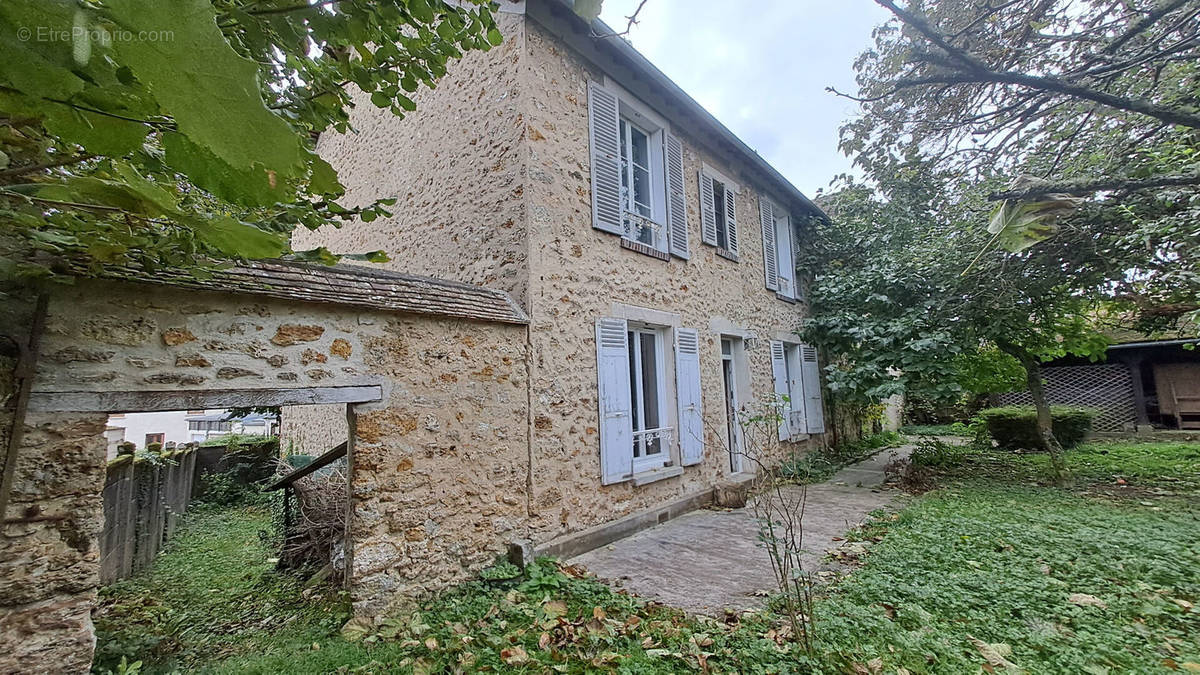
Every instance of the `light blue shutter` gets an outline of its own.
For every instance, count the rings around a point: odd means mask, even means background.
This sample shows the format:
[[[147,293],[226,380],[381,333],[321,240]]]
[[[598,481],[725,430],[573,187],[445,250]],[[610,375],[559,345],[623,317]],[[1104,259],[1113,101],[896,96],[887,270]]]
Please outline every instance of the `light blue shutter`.
[[[633,444],[631,392],[627,324],[626,320],[611,318],[599,318],[596,324],[599,414],[602,484],[611,484],[625,480],[632,476]]]
[[[824,421],[821,382],[821,374],[816,348],[804,344],[801,348],[802,353],[803,387],[805,395],[805,408],[808,433],[824,433],[825,429]]]
[[[728,245],[727,250],[736,256],[738,252],[737,228],[736,217],[736,201],[735,194],[727,183],[725,192],[726,204],[726,216],[727,238]]]
[[[678,138],[670,134],[666,134],[665,151],[668,194],[669,247],[671,255],[688,260],[689,254],[687,213],[684,184],[682,146]]]
[[[762,231],[765,278],[766,289],[778,290],[778,263],[776,247],[776,235],[772,202],[765,198],[760,196],[759,202],[761,227]]]
[[[714,183],[713,179],[701,170],[698,174],[700,203],[702,242],[709,245],[716,246],[717,242],[717,230],[715,218],[715,208]]]
[[[588,99],[592,180],[593,228],[620,235],[624,233],[621,199],[619,114],[618,97],[598,82],[590,80]]]
[[[704,427],[702,413],[698,331],[690,328],[678,328],[676,332],[676,346],[675,363],[677,383],[679,442],[682,464],[686,466],[700,463],[703,459],[704,441]]]
[[[779,425],[779,440],[784,441],[790,438],[788,407],[784,403],[784,397],[790,397],[787,374],[786,354],[783,341],[770,341],[770,349],[776,401],[780,406],[777,411],[781,418]]]

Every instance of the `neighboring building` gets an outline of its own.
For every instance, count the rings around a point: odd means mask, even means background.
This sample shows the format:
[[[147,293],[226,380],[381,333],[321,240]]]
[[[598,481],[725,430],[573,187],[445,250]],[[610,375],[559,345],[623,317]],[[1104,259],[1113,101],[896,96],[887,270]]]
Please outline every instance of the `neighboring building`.
[[[414,95],[418,109],[401,120],[360,96],[351,120],[355,133],[323,135],[317,149],[338,171],[352,204],[395,195],[394,217],[337,229],[296,232],[296,249],[323,245],[338,251],[385,249],[395,269],[497,288],[510,294],[529,316],[525,381],[511,393],[524,404],[528,460],[523,530],[539,545],[645,510],[708,493],[720,483],[752,469],[740,454],[738,411],[778,396],[789,400],[779,432],[783,452],[804,451],[825,429],[817,351],[800,343],[795,332],[805,314],[804,280],[794,264],[811,219],[826,217],[815,205],[623,40],[593,37],[604,25],[589,26],[558,0],[501,3],[500,26],[507,40],[492,52],[467,54],[437,85]],[[357,543],[353,584],[368,594],[401,594],[432,582],[415,579],[409,561],[454,550],[454,533],[441,531],[439,521],[463,504],[453,487],[436,504],[403,498],[407,489],[443,467],[470,475],[499,469],[484,459],[438,464],[440,459],[516,442],[484,424],[469,430],[439,429],[424,423],[426,390],[459,385],[419,377],[414,387],[395,393],[386,428],[404,428],[407,440],[367,447],[359,419],[354,479]],[[346,424],[340,408],[323,419],[310,409],[284,410],[283,441],[303,446],[288,430],[323,438],[298,450],[317,455],[333,445]],[[489,521],[486,495],[479,495],[479,527],[499,533],[517,524]],[[414,550],[396,538],[418,534],[439,538]],[[463,567],[476,567],[480,557],[462,552]],[[421,362],[436,362],[447,354],[424,352]]]
[[[110,440],[109,459],[116,457],[116,445],[122,442],[131,442],[138,449],[144,449],[151,443],[165,444],[169,443],[182,444],[190,442],[202,442],[214,437],[232,434],[257,435],[270,435],[277,432],[277,419],[256,413],[240,417],[233,417],[229,411],[217,409],[161,412],[122,413],[109,415],[109,426],[123,430],[123,435],[114,443]]]
[[[1059,358],[1043,366],[1047,397],[1051,404],[1090,407],[1099,413],[1094,427],[1100,431],[1131,431],[1135,429],[1200,429],[1200,348],[1200,332],[1194,324],[1168,334],[1139,335],[1124,331],[1114,337],[1119,341],[1109,346],[1104,359],[1095,363],[1076,357]],[[1003,403],[1032,404],[1028,392],[1014,392],[1000,396]]]

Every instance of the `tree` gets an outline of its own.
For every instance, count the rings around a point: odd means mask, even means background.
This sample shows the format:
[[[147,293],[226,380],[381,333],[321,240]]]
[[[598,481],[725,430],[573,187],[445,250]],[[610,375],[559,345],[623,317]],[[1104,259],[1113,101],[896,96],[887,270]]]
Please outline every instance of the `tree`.
[[[449,61],[470,50],[491,48],[502,40],[484,0],[455,3],[434,0],[7,0],[0,4],[0,247],[0,277],[43,276],[112,264],[147,270],[162,266],[192,268],[197,274],[224,259],[276,257],[290,253],[289,233],[298,226],[311,228],[386,215],[389,198],[358,208],[345,208],[336,202],[344,191],[333,168],[312,151],[316,133],[348,131],[353,87],[399,117],[416,106],[409,95],[423,85],[433,87]],[[296,252],[303,259],[336,260],[327,250]],[[359,256],[380,260],[381,252]]]
[[[1185,221],[1196,219],[1200,166],[1200,7],[1194,0],[1134,0],[1127,2],[1044,0],[915,0],[904,7],[892,0],[875,0],[898,19],[876,30],[875,45],[856,62],[863,116],[843,128],[842,144],[873,177],[904,157],[920,155],[965,182],[1017,179],[1006,188],[997,183],[989,190],[989,199],[1039,203],[1064,195],[1093,195],[1093,202],[1116,209],[1153,197],[1172,223],[1177,212],[1186,212]],[[1052,235],[1054,226],[1027,207],[1022,216],[997,222],[993,234],[1008,227],[1003,244],[1015,251]],[[1152,236],[1164,223],[1140,222],[1142,236]],[[1025,205],[1007,204],[1013,213]]]
[[[962,378],[963,372],[1020,372],[1035,401],[1042,441],[1060,481],[1068,476],[1062,448],[1054,437],[1040,372],[1041,362],[1064,354],[1100,357],[1108,343],[1093,320],[1096,309],[1112,299],[1111,286],[1149,254],[1123,248],[1123,223],[1067,222],[1054,239],[1019,253],[984,247],[991,236],[979,214],[985,199],[982,192],[951,195],[941,188],[946,179],[928,164],[915,162],[901,164],[873,188],[852,181],[820,201],[832,217],[830,222],[818,221],[802,267],[816,271],[809,293],[810,315],[802,329],[806,338],[837,357],[828,369],[828,384],[837,396],[874,401],[902,390],[940,400],[957,396],[971,385]]]

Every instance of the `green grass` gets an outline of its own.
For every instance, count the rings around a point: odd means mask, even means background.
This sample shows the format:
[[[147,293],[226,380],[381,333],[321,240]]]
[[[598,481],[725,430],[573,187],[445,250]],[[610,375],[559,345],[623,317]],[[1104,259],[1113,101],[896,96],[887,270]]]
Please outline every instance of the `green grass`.
[[[784,463],[782,470],[783,474],[799,483],[809,484],[822,482],[830,478],[844,467],[868,458],[883,449],[898,446],[904,443],[906,439],[897,432],[881,432],[850,443],[845,443],[833,448],[818,448],[796,456]]]
[[[466,583],[376,627],[338,633],[346,609],[332,594],[321,601],[298,601],[299,581],[271,570],[257,532],[267,520],[253,509],[199,513],[151,574],[124,582],[105,592],[105,607],[98,615],[102,653],[111,665],[123,653],[145,659],[151,672],[181,670],[224,673],[407,672],[700,672],[702,661],[711,672],[922,673],[977,673],[994,651],[1028,673],[1166,673],[1172,664],[1186,672],[1200,657],[1200,445],[1101,443],[1082,446],[1070,454],[1077,482],[1070,490],[1047,486],[1042,456],[992,451],[974,454],[935,475],[938,486],[897,514],[879,516],[851,538],[874,541],[862,566],[818,598],[818,654],[813,661],[771,638],[781,624],[770,611],[717,620],[689,617],[624,595],[551,562],[541,562],[525,577]],[[1110,490],[1120,477],[1128,487]]]
[[[260,534],[272,531],[270,511],[259,505],[232,509],[203,506],[190,512],[167,548],[149,571],[104,588],[94,616],[98,641],[95,671],[115,670],[121,658],[145,663],[143,672],[171,672],[176,669],[189,670],[227,655],[259,649],[278,642],[280,633],[312,635],[325,635],[341,626],[349,611],[330,590],[310,599],[301,598],[304,578],[277,572],[268,560],[274,553]]]
[[[967,435],[965,429],[965,425],[948,425],[907,425],[900,428],[899,432],[904,435],[909,436],[952,436]]]

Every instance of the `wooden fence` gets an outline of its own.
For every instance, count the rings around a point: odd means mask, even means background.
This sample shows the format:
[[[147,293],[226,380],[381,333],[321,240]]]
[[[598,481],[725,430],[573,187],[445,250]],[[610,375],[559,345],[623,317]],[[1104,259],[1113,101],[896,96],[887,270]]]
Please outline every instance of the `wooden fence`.
[[[101,582],[107,584],[127,577],[149,566],[165,541],[172,536],[179,517],[185,512],[193,492],[197,453],[194,447],[162,454],[163,462],[135,458],[131,455],[122,456],[109,463],[103,495],[104,525],[100,542],[101,564]]]

